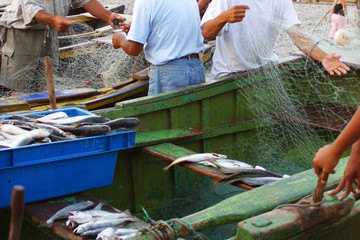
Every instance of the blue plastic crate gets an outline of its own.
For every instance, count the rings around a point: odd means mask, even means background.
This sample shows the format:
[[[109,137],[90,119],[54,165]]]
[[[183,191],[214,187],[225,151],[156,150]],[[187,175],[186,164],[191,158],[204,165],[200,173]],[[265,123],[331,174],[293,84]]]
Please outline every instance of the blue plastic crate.
[[[126,149],[134,147],[135,143],[135,131],[129,130],[130,131],[116,132],[103,135],[43,144],[0,150],[0,208],[10,206],[12,187],[15,185],[22,185],[25,189],[25,203],[37,201],[106,186],[111,185],[113,180],[118,150]],[[55,111],[64,111],[70,116],[89,115],[93,113],[77,108],[69,108]],[[55,112],[53,111],[31,113],[44,115]]]

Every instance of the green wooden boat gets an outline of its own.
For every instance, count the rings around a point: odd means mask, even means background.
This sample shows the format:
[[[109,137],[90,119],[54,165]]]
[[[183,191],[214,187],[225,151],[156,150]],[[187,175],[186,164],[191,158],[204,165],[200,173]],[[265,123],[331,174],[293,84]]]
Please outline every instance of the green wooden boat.
[[[218,80],[172,92],[120,102],[112,108],[97,110],[93,112],[109,118],[128,117],[138,117],[142,123],[137,129],[136,148],[125,152],[119,152],[118,164],[113,185],[107,188],[90,192],[94,197],[111,199],[113,205],[121,209],[130,209],[134,212],[142,212],[141,204],[152,216],[167,219],[182,216],[185,221],[193,226],[195,230],[203,230],[238,222],[270,210],[279,205],[293,202],[311,193],[315,189],[316,177],[313,173],[311,159],[318,148],[332,141],[343,128],[356,109],[359,98],[359,66],[351,63],[352,71],[346,76],[330,76],[319,68],[317,64],[310,66],[309,60],[296,57],[291,57],[281,62],[274,75],[269,69],[254,73],[239,73]],[[222,176],[206,167],[184,164],[185,168],[176,166],[170,173],[161,170],[167,164],[160,159],[169,161],[195,152],[216,152],[228,155],[228,158],[237,159],[254,165],[260,165],[277,172],[291,174],[290,178],[243,193],[240,189],[233,186],[223,185],[216,188],[211,184],[213,180],[202,175],[218,179]],[[293,110],[278,111],[271,102],[269,95],[257,104],[259,91],[266,92],[266,89],[273,89],[275,75],[279,76],[287,87],[288,98],[284,103],[289,100],[307,117],[301,118],[286,113]],[[309,135],[300,141],[290,144],[292,131],[274,136],[274,129],[279,132],[278,124],[286,125],[290,122],[297,125],[296,131],[312,129],[314,135]],[[339,180],[346,161],[342,161],[337,174],[329,180],[329,187],[333,187]],[[267,142],[269,151],[262,152],[265,148],[258,147],[265,142],[255,136],[261,134],[265,140],[270,136],[273,142]],[[177,225],[180,235],[188,233],[181,225]],[[227,234],[235,235],[235,229],[227,230]],[[300,233],[299,237],[307,235],[311,239],[311,234]],[[252,189],[244,185],[238,184],[241,188]],[[323,236],[329,236],[325,227]],[[237,239],[243,239],[239,231]],[[269,111],[268,115],[258,114]],[[272,156],[265,159],[269,152]],[[282,150],[279,155],[275,150]],[[185,205],[194,206],[187,209]],[[307,145],[312,146],[305,151]],[[218,236],[214,239],[224,239]]]

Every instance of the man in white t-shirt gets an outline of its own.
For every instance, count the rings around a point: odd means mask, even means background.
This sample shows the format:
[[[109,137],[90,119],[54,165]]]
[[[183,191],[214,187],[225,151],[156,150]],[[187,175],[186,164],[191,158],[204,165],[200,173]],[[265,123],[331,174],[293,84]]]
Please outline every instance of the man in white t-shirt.
[[[121,34],[114,34],[113,39],[113,44],[114,48],[121,48],[128,54],[136,56],[140,54],[144,47],[145,56],[146,60],[152,64],[150,68],[149,77],[149,90],[148,95],[156,94],[180,89],[188,86],[205,82],[205,75],[203,63],[199,58],[199,53],[204,51],[203,38],[201,34],[199,9],[196,1],[192,0],[171,1],[165,0],[136,0],[134,4],[132,23],[129,31],[127,37]]]
[[[235,72],[258,68],[272,62],[277,62],[277,56],[273,51],[274,45],[280,29],[285,29],[299,49],[307,55],[310,53],[310,57],[315,60],[320,61],[326,70],[332,75],[335,73],[339,75],[347,73],[351,69],[347,66],[338,60],[341,57],[334,54],[327,54],[315,45],[311,39],[300,33],[300,23],[298,19],[291,0],[229,0],[213,0],[210,4],[202,19],[201,25],[202,31],[202,35],[207,39],[216,37],[216,47],[213,59],[213,66],[211,72],[211,79],[216,79]]]

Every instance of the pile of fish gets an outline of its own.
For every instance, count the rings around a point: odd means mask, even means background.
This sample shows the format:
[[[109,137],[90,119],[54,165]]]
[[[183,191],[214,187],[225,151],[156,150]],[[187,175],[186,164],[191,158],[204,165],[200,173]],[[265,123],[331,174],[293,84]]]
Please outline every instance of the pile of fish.
[[[199,154],[195,154],[184,156],[175,160],[171,164],[164,168],[164,170],[168,170],[172,166],[183,162],[187,162],[199,164],[216,168],[228,176],[214,183],[215,186],[219,185],[222,181],[227,184],[231,184],[242,183],[252,187],[256,187],[261,186],[265,184],[277,181],[282,179],[288,177],[288,175],[283,175],[276,173],[268,171],[263,168],[258,166],[254,167],[251,165],[237,160],[227,159],[227,156],[225,155],[214,153],[201,153]]]
[[[91,200],[70,205],[60,210],[56,213],[40,226],[50,228],[52,227],[55,220],[66,219],[67,217],[66,225],[68,228],[73,229],[74,234],[84,237],[96,237],[96,240],[123,239],[127,239],[136,236],[138,229],[123,228],[127,223],[140,221],[128,211],[120,212],[109,212],[101,209],[105,203],[99,203],[95,208],[91,209],[95,205]]]
[[[33,143],[42,143],[59,141],[91,136],[102,135],[115,131],[122,131],[136,127],[141,122],[136,118],[120,118],[112,120],[95,115],[84,115],[69,117],[66,112],[59,111],[46,115],[29,114],[25,115],[11,115],[9,118],[0,120],[0,148],[10,148],[24,146]]]

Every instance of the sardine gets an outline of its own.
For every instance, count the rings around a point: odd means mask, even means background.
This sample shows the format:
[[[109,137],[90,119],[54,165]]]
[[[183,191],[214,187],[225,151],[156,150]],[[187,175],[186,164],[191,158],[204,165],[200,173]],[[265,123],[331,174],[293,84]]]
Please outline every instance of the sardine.
[[[94,204],[92,201],[85,201],[87,202],[82,202],[70,205],[63,208],[57,212],[45,222],[39,226],[44,227],[51,228],[55,220],[65,218],[69,215],[68,214],[70,211],[83,210],[91,207],[95,205]]]
[[[181,157],[172,162],[172,163],[163,169],[164,170],[168,170],[171,166],[184,162],[195,162],[208,161],[212,161],[217,159],[221,159],[228,158],[226,157],[228,156],[215,153],[202,153],[198,154],[194,154]]]

